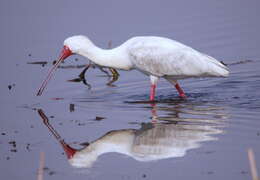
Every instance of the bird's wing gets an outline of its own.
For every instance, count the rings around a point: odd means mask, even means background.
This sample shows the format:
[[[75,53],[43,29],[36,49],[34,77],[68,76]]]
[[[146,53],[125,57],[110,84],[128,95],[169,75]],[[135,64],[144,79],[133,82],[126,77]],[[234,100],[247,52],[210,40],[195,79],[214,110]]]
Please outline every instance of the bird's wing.
[[[166,39],[167,40],[141,41],[134,42],[129,50],[129,54],[132,62],[134,64],[135,68],[147,74],[150,74],[161,77],[164,76],[169,76],[176,77],[176,79],[180,79],[190,77],[223,76],[228,73],[227,68],[222,64],[213,58],[197,51],[189,47],[175,41],[170,40]]]

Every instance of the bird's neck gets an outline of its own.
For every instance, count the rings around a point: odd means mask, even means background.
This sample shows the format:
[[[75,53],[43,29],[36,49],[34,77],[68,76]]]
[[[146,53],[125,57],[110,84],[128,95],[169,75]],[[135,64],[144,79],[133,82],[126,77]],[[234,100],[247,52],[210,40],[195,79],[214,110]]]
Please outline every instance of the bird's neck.
[[[86,154],[91,153],[96,155],[97,156],[98,156],[105,153],[112,152],[116,152],[124,154],[128,154],[130,153],[134,138],[135,137],[134,134],[135,131],[130,129],[131,130],[120,130],[111,132],[97,140],[93,142],[88,146],[84,149],[81,150],[81,152]]]
[[[132,66],[131,61],[130,61],[124,48],[120,46],[116,48],[112,49],[102,49],[93,44],[92,44],[87,47],[82,49],[80,53],[79,54],[85,57],[92,61],[96,64],[101,65],[99,66],[110,67],[119,69],[128,70],[132,68]]]

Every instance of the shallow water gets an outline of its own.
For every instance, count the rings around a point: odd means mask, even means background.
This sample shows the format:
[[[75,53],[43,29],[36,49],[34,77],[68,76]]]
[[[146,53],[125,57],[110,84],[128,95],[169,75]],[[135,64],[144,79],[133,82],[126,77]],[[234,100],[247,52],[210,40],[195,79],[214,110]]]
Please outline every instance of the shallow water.
[[[40,160],[40,152],[44,152],[45,156],[43,179],[192,179],[251,179],[246,149],[253,148],[257,163],[260,163],[260,53],[258,44],[260,40],[258,33],[260,29],[259,18],[259,1],[237,1],[221,2],[217,1],[181,2],[167,1],[163,2],[139,1],[120,2],[118,1],[89,3],[85,1],[72,2],[34,1],[18,2],[0,1],[1,39],[1,95],[0,158],[0,179],[36,179]],[[74,34],[86,34],[101,47],[107,47],[109,40],[115,46],[135,35],[159,35],[175,39],[222,60],[229,65],[231,75],[227,78],[188,79],[180,82],[188,97],[185,101],[178,98],[176,90],[166,81],[160,80],[157,92],[157,102],[153,104],[147,102],[149,95],[149,78],[136,71],[126,72],[120,71],[120,77],[113,87],[106,86],[108,79],[99,69],[92,69],[87,72],[87,80],[93,86],[90,90],[82,83],[74,83],[65,81],[77,77],[81,70],[76,68],[59,68],[41,97],[35,96],[42,80],[58,54],[64,38]],[[77,152],[80,157],[69,162],[60,144],[45,125],[37,109],[41,109],[48,118],[50,124],[64,141],[75,149],[83,149]],[[71,66],[81,65],[87,62],[84,58],[76,56],[66,61],[64,65]],[[47,61],[47,65],[27,64],[34,61]],[[85,166],[78,169],[74,166]],[[86,148],[86,142],[91,143]]]

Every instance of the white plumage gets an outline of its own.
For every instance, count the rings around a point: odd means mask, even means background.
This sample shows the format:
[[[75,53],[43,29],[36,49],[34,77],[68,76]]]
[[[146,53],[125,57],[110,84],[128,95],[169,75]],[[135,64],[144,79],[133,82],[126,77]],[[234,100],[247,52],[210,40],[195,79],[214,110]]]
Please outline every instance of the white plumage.
[[[139,161],[143,161],[144,162],[178,157],[182,157],[186,154],[188,150],[200,147],[200,142],[216,140],[218,139],[212,136],[212,135],[221,133],[222,131],[208,125],[189,125],[181,124],[177,125],[173,124],[154,124],[153,128],[143,129],[142,130],[128,129],[111,131],[100,138],[92,142],[86,147],[80,150],[76,151],[70,159],[69,157],[69,162],[76,167],[84,167],[88,168],[92,167],[93,163],[98,159],[98,157],[106,153],[114,152],[127,155]]]
[[[182,79],[192,77],[210,77],[208,76],[226,77],[228,74],[227,67],[222,64],[213,58],[197,51],[176,41],[170,39],[158,37],[137,37],[133,38],[126,42],[128,45],[128,53],[130,56],[130,60],[136,68],[150,75],[153,75],[158,77],[169,76],[174,79]]]
[[[60,59],[57,64],[62,61],[71,54],[78,54],[88,58],[89,59],[100,66],[109,67],[125,70],[137,69],[145,74],[150,76],[151,82],[151,91],[150,100],[154,100],[156,84],[160,77],[164,78],[174,85],[178,91],[181,97],[186,97],[176,80],[194,77],[227,77],[229,74],[228,68],[214,58],[199,52],[190,47],[173,40],[167,38],[151,36],[135,37],[131,38],[121,45],[113,49],[105,50],[96,46],[85,36],[79,35],[81,36],[74,36],[67,38],[64,42],[64,47]],[[43,85],[41,89],[45,87],[49,78],[50,80],[50,75],[54,70],[52,69]]]

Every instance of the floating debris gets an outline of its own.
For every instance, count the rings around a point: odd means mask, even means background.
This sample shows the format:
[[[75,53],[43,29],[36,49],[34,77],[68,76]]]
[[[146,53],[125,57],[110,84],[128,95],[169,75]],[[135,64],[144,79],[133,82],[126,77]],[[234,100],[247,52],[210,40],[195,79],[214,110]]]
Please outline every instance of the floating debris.
[[[242,174],[248,174],[248,171],[246,171],[242,170],[241,173]]]
[[[48,171],[50,169],[48,167],[44,167],[43,169],[44,171]]]
[[[13,146],[11,147],[14,148],[9,151],[13,152],[17,152],[16,146],[17,148],[17,146],[15,141],[9,141],[8,143]]]
[[[105,119],[105,117],[97,116],[96,116],[95,120],[99,121]]]
[[[1,135],[6,135],[6,133],[1,133]]]
[[[28,151],[31,151],[30,147],[30,143],[27,143],[26,148]]]
[[[234,65],[243,64],[255,62],[252,60],[242,60],[240,61],[227,64],[229,66],[230,65]]]
[[[13,148],[16,148],[16,142],[14,141],[9,141],[11,142],[7,142],[12,145]]]
[[[40,65],[45,65],[49,62],[45,61],[35,61],[31,62],[27,62],[27,64],[31,64]]]
[[[51,100],[64,100],[64,98],[51,98]]]
[[[215,153],[215,151],[206,151],[205,154],[210,154]]]
[[[87,124],[85,123],[78,123],[78,126],[85,126]]]
[[[70,112],[74,112],[75,110],[75,104],[70,104],[69,108]]]
[[[51,171],[48,173],[50,176],[56,174],[56,172],[54,171]]]
[[[80,69],[86,67],[85,63],[84,65],[59,65],[58,68],[65,69]]]
[[[87,64],[84,64],[80,65],[60,65],[56,68],[67,69],[80,69],[85,67],[86,65]],[[30,62],[27,62],[27,64],[40,65],[44,66],[43,67],[48,64],[48,61],[34,61]],[[56,60],[55,59],[52,63],[53,65],[56,64]],[[62,63],[64,63],[63,61]]]
[[[40,103],[38,103],[34,104],[30,105],[30,106],[26,104],[19,106],[16,107],[18,108],[22,108],[34,110],[34,111],[38,109],[36,108],[31,107],[34,106],[35,106],[39,104]]]
[[[14,86],[15,88],[15,84],[10,84],[12,85],[8,85],[8,89],[11,90]]]

